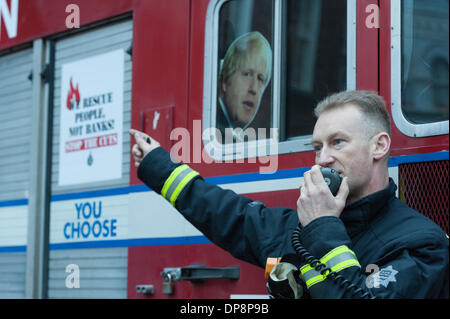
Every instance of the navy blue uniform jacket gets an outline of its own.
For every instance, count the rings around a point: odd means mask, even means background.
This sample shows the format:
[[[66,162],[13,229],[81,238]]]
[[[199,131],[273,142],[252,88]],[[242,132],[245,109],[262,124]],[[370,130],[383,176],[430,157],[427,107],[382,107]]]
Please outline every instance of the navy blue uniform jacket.
[[[396,186],[391,179],[388,187],[346,206],[340,217],[322,217],[315,220],[302,229],[301,238],[304,247],[314,256],[321,259],[336,255],[334,263],[341,263],[336,270],[346,278],[358,286],[367,290],[377,298],[449,298],[449,262],[448,237],[435,223],[407,206],[395,196]],[[210,240],[236,257],[263,268],[268,257],[280,257],[288,253],[294,253],[291,243],[291,234],[298,224],[297,211],[282,207],[270,208],[261,203],[208,183],[199,175],[187,166],[172,162],[169,153],[160,147],[147,154],[138,168],[138,177],[153,190],[164,195],[181,214]],[[312,298],[351,298],[352,296],[329,278],[318,278],[317,275],[308,288]],[[344,256],[353,256],[351,260],[345,260]],[[339,252],[344,252],[339,257],[335,254]]]

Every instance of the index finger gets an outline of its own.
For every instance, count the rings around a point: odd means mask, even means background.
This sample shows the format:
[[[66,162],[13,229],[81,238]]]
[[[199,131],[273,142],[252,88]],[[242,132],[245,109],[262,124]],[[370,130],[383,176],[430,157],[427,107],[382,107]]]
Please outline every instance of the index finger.
[[[148,135],[140,131],[134,129],[130,129],[128,133],[136,139],[136,142],[138,142],[138,139],[146,141],[148,139]]]
[[[311,177],[312,181],[314,184],[319,186],[322,183],[326,184],[320,169],[320,166],[318,165],[314,165],[311,170]]]
[[[138,132],[140,132],[138,130],[130,128],[129,131],[128,131],[131,136],[133,136]]]
[[[129,132],[129,134],[135,138],[137,138],[141,137],[142,132],[135,129],[130,128],[128,132]]]

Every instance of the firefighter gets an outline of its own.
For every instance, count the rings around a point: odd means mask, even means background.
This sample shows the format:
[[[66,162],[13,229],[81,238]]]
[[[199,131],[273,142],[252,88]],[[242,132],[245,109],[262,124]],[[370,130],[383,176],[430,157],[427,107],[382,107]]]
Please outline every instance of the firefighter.
[[[163,196],[191,223],[213,242],[238,258],[264,268],[267,257],[296,254],[290,242],[293,231],[299,226],[299,237],[304,251],[326,267],[326,272],[304,261],[295,265],[296,278],[305,288],[304,296],[315,298],[449,298],[449,264],[448,237],[435,223],[407,206],[395,196],[396,186],[388,174],[388,160],[391,141],[390,134],[390,120],[383,99],[375,93],[366,91],[347,91],[328,96],[316,106],[315,113],[318,118],[313,131],[312,142],[316,155],[316,164],[305,174],[297,204],[297,211],[285,207],[269,208],[263,204],[205,182],[199,174],[187,165],[173,162],[169,154],[152,138],[141,132],[130,130],[130,134],[136,139],[132,152],[138,171],[138,176],[144,183]],[[332,195],[320,172],[320,167],[330,167],[340,174],[343,180],[336,196]]]

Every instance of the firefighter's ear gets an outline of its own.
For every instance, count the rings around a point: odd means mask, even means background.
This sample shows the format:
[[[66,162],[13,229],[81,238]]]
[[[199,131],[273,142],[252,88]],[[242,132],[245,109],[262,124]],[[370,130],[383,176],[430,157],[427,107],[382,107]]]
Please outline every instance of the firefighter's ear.
[[[380,160],[386,158],[389,154],[390,147],[391,143],[391,140],[389,136],[386,132],[382,132],[372,137],[372,154],[374,159],[376,160]]]

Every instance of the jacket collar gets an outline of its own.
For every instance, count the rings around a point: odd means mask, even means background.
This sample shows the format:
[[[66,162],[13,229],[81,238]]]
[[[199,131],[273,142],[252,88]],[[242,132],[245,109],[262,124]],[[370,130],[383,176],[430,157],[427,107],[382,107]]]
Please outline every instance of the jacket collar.
[[[371,194],[357,201],[346,206],[341,215],[341,219],[346,227],[350,237],[353,237],[368,227],[369,224],[379,215],[383,212],[388,202],[392,200],[395,196],[395,192],[397,188],[393,180],[389,177],[389,183],[387,187],[377,192]]]

